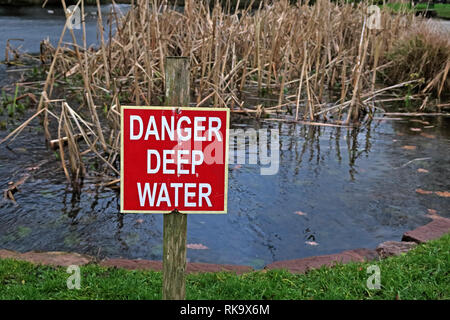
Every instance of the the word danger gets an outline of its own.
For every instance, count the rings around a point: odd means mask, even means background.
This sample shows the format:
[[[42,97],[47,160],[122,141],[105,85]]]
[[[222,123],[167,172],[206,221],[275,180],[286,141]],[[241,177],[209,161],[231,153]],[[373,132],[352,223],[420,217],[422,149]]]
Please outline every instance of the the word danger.
[[[160,127],[156,123],[155,116],[151,115],[144,126],[144,120],[139,115],[134,115],[130,117],[130,140],[138,140],[142,139],[147,140],[149,139],[162,140],[168,139],[174,141],[175,139],[181,141],[187,141],[192,139],[195,141],[211,141],[214,134],[218,141],[222,141],[222,137],[220,135],[220,129],[222,125],[220,117],[194,117],[192,123],[190,118],[186,116],[182,116],[175,122],[175,116],[170,116],[168,121],[167,116],[161,116],[160,121]],[[208,120],[208,131],[204,125],[203,125]],[[183,124],[187,124],[187,127],[182,128]],[[138,127],[137,133],[135,135],[136,127]],[[207,137],[203,134],[207,131]],[[144,136],[144,127],[146,128]]]
[[[194,212],[198,213],[205,212],[221,213],[226,212],[226,194],[227,174],[226,170],[227,156],[227,131],[229,112],[225,109],[216,109],[184,108],[178,113],[175,108],[163,107],[123,107],[122,114],[122,140],[121,169],[122,173],[121,204],[122,212],[155,212],[168,213],[175,209],[183,213]]]

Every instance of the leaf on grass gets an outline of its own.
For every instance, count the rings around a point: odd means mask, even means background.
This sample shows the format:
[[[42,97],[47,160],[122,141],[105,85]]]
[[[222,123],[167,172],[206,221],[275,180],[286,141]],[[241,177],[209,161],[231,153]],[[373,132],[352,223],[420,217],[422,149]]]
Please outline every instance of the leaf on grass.
[[[421,168],[417,169],[417,172],[422,173],[428,173],[429,171],[425,169]]]
[[[307,213],[300,211],[295,211],[294,213],[301,216],[307,216]]]
[[[450,192],[446,191],[436,191],[435,194],[441,197],[446,197],[446,198],[450,197]]]
[[[317,242],[313,241],[305,241],[305,244],[312,246],[316,246],[319,245]]]
[[[401,147],[404,149],[407,150],[415,150],[417,147],[416,146],[406,145]]]
[[[436,136],[431,134],[429,134],[422,132],[420,135],[427,138],[434,139],[436,138]]]
[[[187,244],[186,248],[187,247],[189,249],[203,250],[210,249],[202,244],[197,244],[193,243],[195,244]]]
[[[430,191],[424,190],[420,188],[419,188],[415,190],[417,193],[422,194],[432,194],[433,192],[434,191]]]

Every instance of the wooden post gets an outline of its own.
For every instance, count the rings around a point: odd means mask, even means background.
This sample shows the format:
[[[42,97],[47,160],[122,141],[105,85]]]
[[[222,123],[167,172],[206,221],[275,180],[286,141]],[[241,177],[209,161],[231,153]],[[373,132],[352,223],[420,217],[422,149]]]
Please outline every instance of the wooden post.
[[[163,300],[185,300],[186,266],[187,219],[187,215],[180,213],[176,210],[164,215],[163,228]],[[165,102],[166,106],[188,106],[190,98],[189,89],[190,74],[189,67],[189,59],[186,57],[167,57],[165,63]]]

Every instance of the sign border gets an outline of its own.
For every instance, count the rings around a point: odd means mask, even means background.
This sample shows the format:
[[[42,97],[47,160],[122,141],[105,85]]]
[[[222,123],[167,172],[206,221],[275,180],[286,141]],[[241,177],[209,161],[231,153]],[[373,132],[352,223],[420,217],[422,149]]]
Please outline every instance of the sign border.
[[[132,213],[155,214],[169,214],[170,212],[163,210],[124,210],[123,207],[124,194],[123,181],[124,181],[123,168],[124,164],[123,159],[123,140],[124,142],[123,133],[124,110],[129,109],[159,110],[171,110],[176,109],[198,111],[226,111],[226,135],[227,133],[225,151],[225,174],[224,211],[188,211],[181,214],[227,214],[228,186],[228,178],[229,136],[230,110],[229,108],[194,107],[164,106],[121,106],[120,115],[121,119],[120,120],[120,161],[120,213],[124,213],[127,214]]]

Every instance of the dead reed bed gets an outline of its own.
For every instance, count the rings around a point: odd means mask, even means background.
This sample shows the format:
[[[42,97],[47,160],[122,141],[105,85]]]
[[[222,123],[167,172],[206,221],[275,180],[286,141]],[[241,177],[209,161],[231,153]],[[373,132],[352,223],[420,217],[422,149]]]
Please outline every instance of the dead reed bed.
[[[59,149],[65,174],[70,181],[79,181],[84,172],[83,157],[89,154],[101,160],[112,178],[119,175],[118,168],[120,117],[120,105],[162,105],[164,94],[164,65],[166,56],[189,56],[191,69],[191,105],[227,107],[236,112],[265,116],[276,113],[287,113],[300,121],[328,121],[332,115],[344,124],[360,121],[364,115],[371,115],[376,107],[378,97],[404,85],[417,83],[419,79],[407,79],[383,88],[376,81],[394,62],[385,58],[385,53],[390,51],[395,41],[421,23],[413,14],[395,14],[381,9],[380,25],[375,29],[371,28],[367,3],[350,4],[318,0],[313,5],[300,1],[294,6],[286,0],[261,2],[259,9],[252,9],[253,2],[245,9],[233,9],[219,5],[210,6],[209,2],[186,0],[183,11],[160,0],[136,0],[124,16],[113,6],[109,17],[103,17],[97,0],[99,47],[87,48],[85,37],[78,44],[72,29],[65,25],[56,48],[45,42],[41,45],[41,61],[48,61],[46,79],[35,116],[42,117],[47,140]],[[55,90],[56,84],[67,84],[78,100],[70,101],[67,91]],[[62,45],[64,33],[71,33],[73,44]],[[6,138],[11,139],[22,130],[27,122]],[[84,2],[80,0],[77,5],[84,14]],[[83,34],[86,27],[82,24]]]

